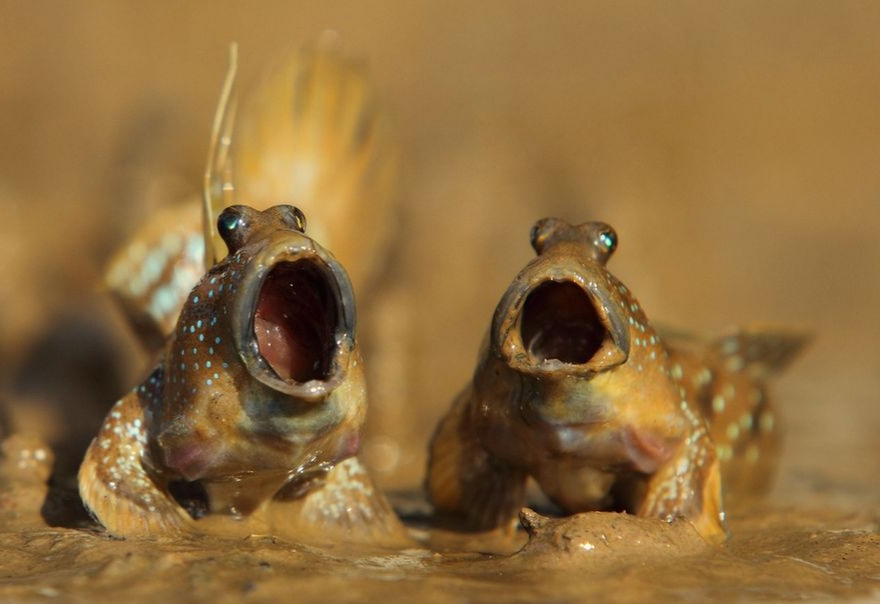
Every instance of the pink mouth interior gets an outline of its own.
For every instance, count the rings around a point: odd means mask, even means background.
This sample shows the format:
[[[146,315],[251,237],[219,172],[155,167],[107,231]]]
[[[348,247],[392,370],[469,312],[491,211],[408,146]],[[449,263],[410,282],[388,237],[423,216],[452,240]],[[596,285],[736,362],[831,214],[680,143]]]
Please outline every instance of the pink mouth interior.
[[[326,380],[329,376],[334,347],[337,315],[336,299],[329,285],[327,276],[309,261],[301,260],[293,262],[283,262],[273,267],[264,282],[259,295],[254,318],[254,330],[260,353],[280,378],[302,383],[312,380]]]
[[[607,333],[589,295],[575,283],[549,281],[542,284],[529,294],[523,308],[521,322],[521,335],[523,343],[530,356],[537,362],[553,359],[569,364],[585,364],[600,350]]]

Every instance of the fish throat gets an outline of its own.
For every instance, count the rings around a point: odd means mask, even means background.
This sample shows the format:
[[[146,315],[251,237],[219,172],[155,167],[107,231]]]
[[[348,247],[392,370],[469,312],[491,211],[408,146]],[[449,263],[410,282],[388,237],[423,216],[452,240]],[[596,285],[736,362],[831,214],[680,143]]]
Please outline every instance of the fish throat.
[[[553,359],[569,364],[585,364],[593,358],[609,335],[591,298],[584,289],[572,282],[547,281],[535,288],[527,297],[523,307],[520,326],[522,342],[530,357],[538,363]]]
[[[337,298],[327,273],[309,259],[278,263],[270,270],[261,287],[257,300],[254,319],[254,331],[260,354],[281,379],[303,383],[313,380],[326,380],[330,377],[332,361],[336,346],[336,335],[339,318]]]

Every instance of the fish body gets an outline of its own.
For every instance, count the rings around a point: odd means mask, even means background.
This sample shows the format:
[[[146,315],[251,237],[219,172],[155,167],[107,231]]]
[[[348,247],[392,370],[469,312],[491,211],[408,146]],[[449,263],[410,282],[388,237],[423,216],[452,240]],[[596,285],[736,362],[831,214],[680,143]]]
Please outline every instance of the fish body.
[[[768,379],[782,371],[800,352],[809,339],[803,332],[771,326],[747,326],[734,329],[720,337],[708,340],[685,334],[664,334],[663,342],[669,353],[672,377],[685,389],[688,400],[693,401],[699,411],[708,421],[711,438],[721,465],[726,501],[735,501],[766,490],[770,486],[775,468],[781,433],[768,393]]]
[[[305,234],[305,216],[292,206],[275,206],[262,212],[243,206],[232,206],[219,215],[218,230],[229,247],[229,255],[208,271],[191,291],[158,365],[147,379],[113,407],[87,453],[79,474],[80,494],[93,515],[115,536],[164,535],[199,530],[198,520],[208,515],[240,521],[258,517],[275,534],[296,538],[318,531],[322,539],[338,528],[343,538],[393,541],[404,531],[355,458],[366,407],[363,366],[356,342],[356,320],[353,289],[343,268],[331,254]],[[329,509],[318,501],[337,501]]]
[[[573,226],[557,219],[544,219],[533,227],[532,244],[538,255],[520,272],[498,304],[471,383],[457,398],[432,438],[427,481],[429,496],[438,513],[455,519],[471,530],[486,530],[510,525],[523,503],[526,478],[533,478],[549,498],[569,513],[611,509],[670,520],[685,516],[707,540],[719,541],[726,536],[721,490],[722,464],[733,456],[720,454],[714,440],[719,434],[705,403],[745,376],[735,371],[723,374],[724,358],[706,381],[706,354],[667,346],[629,289],[608,271],[605,265],[617,246],[617,234],[603,222]],[[750,428],[759,427],[766,409],[763,397],[729,397],[724,418],[751,416]],[[739,393],[753,393],[752,387],[739,384]],[[750,444],[763,446],[759,438]]]

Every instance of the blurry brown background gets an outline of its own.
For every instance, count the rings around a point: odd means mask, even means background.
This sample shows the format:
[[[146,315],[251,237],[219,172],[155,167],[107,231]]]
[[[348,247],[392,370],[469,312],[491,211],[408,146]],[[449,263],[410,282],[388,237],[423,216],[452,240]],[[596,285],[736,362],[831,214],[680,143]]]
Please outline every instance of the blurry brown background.
[[[792,498],[804,492],[879,497],[880,302],[880,3],[860,2],[396,2],[0,2],[0,382],[9,399],[38,413],[60,400],[69,406],[53,438],[79,421],[86,426],[145,369],[131,340],[95,287],[105,257],[150,210],[198,190],[228,42],[239,41],[242,83],[252,82],[266,65],[330,27],[340,32],[347,47],[366,55],[403,149],[401,228],[385,285],[396,311],[385,319],[383,356],[369,359],[384,377],[371,410],[410,441],[368,441],[368,454],[388,486],[412,485],[419,479],[432,423],[471,374],[477,348],[495,304],[516,271],[530,258],[527,233],[534,219],[553,214],[575,221],[602,219],[616,226],[622,241],[611,268],[634,290],[653,318],[707,332],[754,320],[804,326],[817,334],[811,349],[777,385],[778,399],[789,430],[779,494]]]

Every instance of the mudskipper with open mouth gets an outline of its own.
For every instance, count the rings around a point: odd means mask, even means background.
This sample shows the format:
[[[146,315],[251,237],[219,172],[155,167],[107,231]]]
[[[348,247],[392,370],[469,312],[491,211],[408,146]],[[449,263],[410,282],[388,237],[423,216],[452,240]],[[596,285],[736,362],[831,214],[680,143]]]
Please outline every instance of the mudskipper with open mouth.
[[[620,510],[670,521],[684,516],[709,541],[723,540],[726,535],[721,493],[722,476],[727,466],[746,476],[742,464],[755,464],[773,443],[773,423],[764,392],[763,378],[784,366],[802,346],[803,336],[785,332],[742,330],[702,347],[683,337],[679,345],[665,343],[631,293],[605,266],[617,245],[617,233],[608,225],[595,222],[574,226],[557,219],[543,219],[532,230],[532,244],[538,255],[522,270],[499,302],[471,384],[461,393],[439,425],[431,443],[427,483],[430,498],[438,513],[473,531],[509,526],[525,500],[526,479],[532,477],[550,499],[565,511]]]
[[[200,531],[203,516],[231,519],[220,532],[265,532],[297,540],[351,540],[379,543],[401,540],[406,532],[355,457],[367,403],[363,366],[357,346],[354,294],[345,271],[330,253],[305,234],[305,216],[296,208],[281,205],[260,212],[244,206],[231,206],[218,217],[218,230],[230,252],[201,278],[186,300],[176,327],[153,374],[114,406],[87,452],[79,474],[80,494],[89,509],[111,534],[119,536],[158,536]]]

